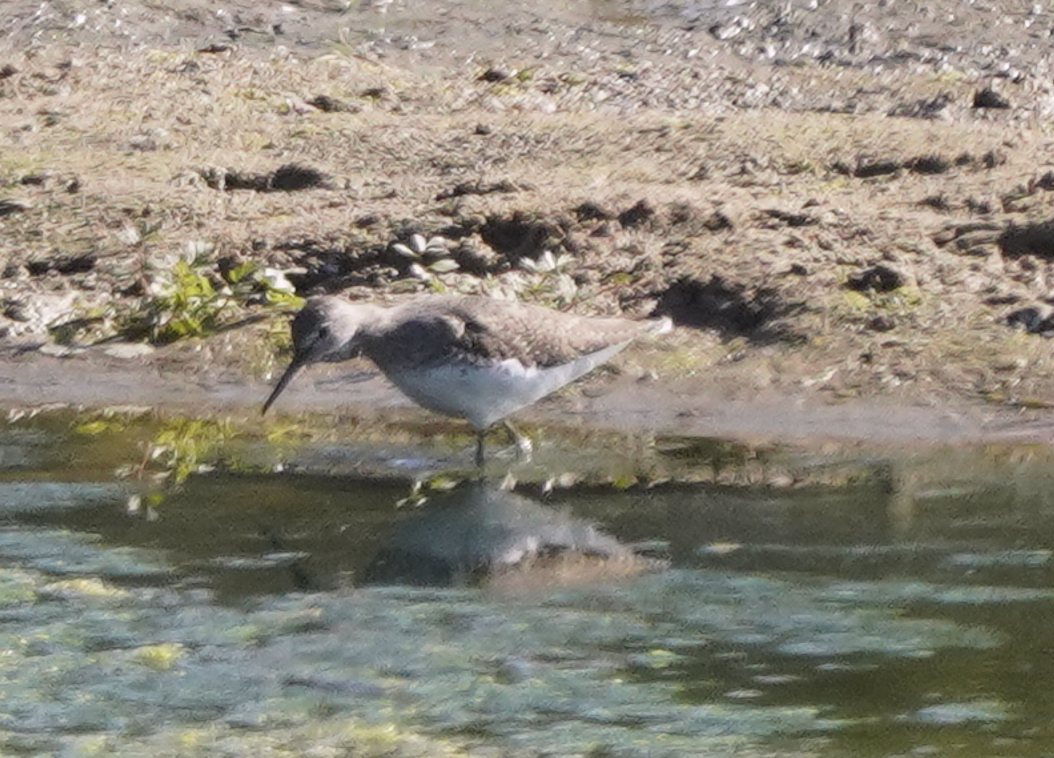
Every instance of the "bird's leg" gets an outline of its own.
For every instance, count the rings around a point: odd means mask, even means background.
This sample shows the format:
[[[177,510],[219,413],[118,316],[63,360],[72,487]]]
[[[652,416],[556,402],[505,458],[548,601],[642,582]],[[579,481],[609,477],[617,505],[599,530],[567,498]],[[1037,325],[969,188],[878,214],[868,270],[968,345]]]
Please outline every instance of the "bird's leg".
[[[507,420],[501,423],[508,433],[513,443],[513,447],[517,460],[524,462],[531,461],[533,446],[531,440],[513,427]],[[485,466],[485,439],[488,429],[477,429],[476,434],[476,466],[482,470]]]
[[[503,425],[513,441],[518,459],[525,462],[530,461],[533,450],[533,446],[530,438],[522,434],[508,421],[504,421]]]

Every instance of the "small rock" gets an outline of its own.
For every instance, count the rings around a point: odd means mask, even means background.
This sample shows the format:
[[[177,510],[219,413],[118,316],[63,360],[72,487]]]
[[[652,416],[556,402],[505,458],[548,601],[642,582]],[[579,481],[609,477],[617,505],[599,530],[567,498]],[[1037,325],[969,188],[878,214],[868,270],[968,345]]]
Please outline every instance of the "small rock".
[[[832,170],[838,173],[860,178],[869,178],[896,173],[902,166],[902,162],[892,159],[876,159],[860,156],[853,166],[840,160],[832,165]]]
[[[894,117],[902,117],[935,120],[949,118],[948,107],[954,100],[949,93],[942,93],[932,99],[922,99],[907,103],[899,103],[889,110],[887,115]]]
[[[106,347],[103,352],[112,357],[123,359],[129,359],[149,355],[155,352],[155,348],[148,344],[144,343],[118,343]]]
[[[1027,333],[1040,334],[1054,329],[1054,308],[1048,305],[1042,304],[1014,310],[1006,316],[1006,322],[1009,326],[1024,329]]]
[[[769,217],[784,223],[791,227],[797,227],[813,225],[817,224],[819,220],[815,217],[805,213],[784,211],[780,209],[768,209],[762,212]]]
[[[982,197],[970,196],[964,200],[964,206],[970,211],[977,214],[982,215],[994,213],[999,208],[1000,204],[995,198],[980,196]]]
[[[41,172],[29,174],[22,177],[18,182],[23,185],[43,186],[54,176],[53,172],[49,171],[41,171]]]
[[[1017,303],[1024,299],[1023,295],[1017,292],[1009,291],[1002,291],[985,298],[983,302],[988,305],[1009,305]]]
[[[1039,190],[1048,191],[1054,190],[1054,172],[1048,171],[1028,181],[1028,189],[1029,193],[1033,193]],[[22,182],[25,183],[25,178]]]
[[[868,269],[851,275],[846,284],[851,289],[859,291],[872,290],[878,292],[888,292],[902,287],[906,282],[906,276],[890,266],[883,264],[879,264]]]
[[[919,201],[919,205],[927,207],[940,211],[948,211],[952,209],[952,203],[944,193],[937,194],[928,196]]]
[[[29,210],[32,206],[29,202],[12,199],[0,199],[0,216],[5,216]]]
[[[725,24],[716,24],[707,29],[713,37],[721,41],[726,41],[737,36],[743,31],[743,27],[738,22],[738,18],[731,23]]]
[[[613,219],[615,215],[598,204],[590,201],[586,201],[574,208],[573,211],[578,221],[605,220]]]
[[[76,297],[74,291],[61,294],[37,293],[16,297],[5,298],[2,303],[2,314],[18,324],[12,331],[13,334],[44,334],[53,325],[70,318]]]
[[[1004,152],[996,150],[988,150],[981,158],[981,163],[984,168],[989,169],[1004,165],[1008,160],[1007,156]]]
[[[631,228],[639,226],[653,218],[656,214],[655,210],[647,201],[642,199],[633,206],[619,214],[617,218],[623,227],[627,228]]]
[[[52,343],[43,344],[39,349],[39,353],[53,357],[68,357],[84,351],[84,348],[78,348]]]
[[[948,159],[942,156],[934,154],[915,157],[908,161],[905,165],[914,173],[928,175],[944,173],[950,169],[952,164]]]
[[[146,132],[142,132],[133,136],[129,140],[129,147],[133,150],[144,152],[152,152],[169,146],[165,141],[168,135],[167,130],[159,129]]]
[[[509,78],[509,73],[500,69],[494,68],[493,67],[487,69],[477,77],[477,81],[481,81],[495,83],[503,81]]]
[[[992,109],[1009,109],[1011,105],[1008,99],[998,93],[989,86],[975,92],[973,100],[973,107],[979,109],[983,108]]]
[[[867,325],[870,330],[880,332],[885,332],[893,330],[896,325],[895,321],[890,317],[885,315],[880,315],[871,319]]]
[[[72,257],[62,256],[40,260],[34,260],[27,262],[26,267],[30,274],[34,276],[43,276],[53,271],[66,275],[84,273],[92,271],[97,262],[97,256],[91,253]]]
[[[300,98],[294,96],[286,97],[286,105],[289,112],[299,115],[304,115],[317,112],[319,109],[312,104]]]
[[[232,49],[232,46],[225,43],[213,43],[197,49],[196,52],[203,54],[218,54],[227,52]]]
[[[714,211],[704,222],[705,228],[709,231],[714,232],[731,229],[733,228],[733,222],[727,215],[720,211]]]
[[[66,115],[62,112],[45,109],[41,109],[38,114],[41,118],[41,123],[46,127],[57,126]]]
[[[357,113],[361,111],[361,107],[327,95],[319,95],[307,101],[306,103],[321,111],[329,113],[342,112]]]
[[[710,168],[705,164],[700,164],[693,173],[688,176],[688,181],[704,181],[710,178]]]
[[[286,164],[275,170],[269,179],[269,189],[273,191],[297,191],[311,188],[324,187],[326,183],[326,175],[315,168],[298,164]]]
[[[480,276],[486,275],[496,268],[500,259],[499,255],[488,247],[478,245],[469,239],[465,239],[450,253],[462,271]]]

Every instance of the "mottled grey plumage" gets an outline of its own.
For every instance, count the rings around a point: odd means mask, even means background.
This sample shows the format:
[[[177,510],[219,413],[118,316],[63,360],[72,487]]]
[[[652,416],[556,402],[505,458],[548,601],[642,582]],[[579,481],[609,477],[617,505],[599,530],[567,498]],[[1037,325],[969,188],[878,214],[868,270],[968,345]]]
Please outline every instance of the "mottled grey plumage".
[[[642,335],[663,333],[671,327],[668,319],[638,321],[616,318],[589,318],[532,305],[468,296],[429,296],[390,309],[328,297],[312,298],[292,321],[293,359],[264,405],[266,411],[300,368],[312,362],[345,360],[360,352],[370,358],[396,386],[421,406],[443,414],[467,419],[479,432],[590,371]],[[482,435],[477,453],[482,457]]]

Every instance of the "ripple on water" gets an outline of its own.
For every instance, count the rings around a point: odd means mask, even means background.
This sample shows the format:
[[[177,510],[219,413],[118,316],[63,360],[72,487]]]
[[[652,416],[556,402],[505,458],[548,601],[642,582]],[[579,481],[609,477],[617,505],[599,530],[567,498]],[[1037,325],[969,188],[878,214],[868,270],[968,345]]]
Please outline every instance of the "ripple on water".
[[[908,532],[891,531],[884,503],[860,505],[861,488],[796,491],[733,485],[552,493],[561,506],[488,492],[500,507],[445,511],[394,506],[408,489],[362,477],[195,476],[160,506],[155,522],[127,515],[119,486],[52,482],[0,483],[0,512],[9,522],[0,532],[0,753],[263,756],[282,746],[303,753],[373,755],[463,754],[466,742],[489,755],[746,755],[772,744],[812,745],[815,754],[851,754],[878,734],[888,755],[927,746],[950,729],[963,744],[1015,724],[1047,690],[1045,616],[1054,593],[1044,585],[1050,552],[1040,529],[977,537],[986,522],[977,516],[957,541],[944,537],[954,497],[924,501]],[[378,556],[458,560],[442,575],[455,582],[479,567],[505,569],[518,558],[578,546],[600,558],[623,554],[629,540],[660,540],[680,568],[577,583],[526,582],[531,591],[510,592],[499,582],[449,587],[367,586],[361,581]],[[337,578],[320,584],[338,590],[289,592],[271,578],[224,594],[220,577],[275,574],[302,562]],[[1017,731],[1047,739],[1045,705],[1042,716]],[[591,533],[582,514],[605,525]],[[469,531],[481,544],[464,546]]]
[[[0,482],[0,517],[9,517],[37,515],[109,502],[118,503],[122,501],[123,488],[117,485],[74,482]]]

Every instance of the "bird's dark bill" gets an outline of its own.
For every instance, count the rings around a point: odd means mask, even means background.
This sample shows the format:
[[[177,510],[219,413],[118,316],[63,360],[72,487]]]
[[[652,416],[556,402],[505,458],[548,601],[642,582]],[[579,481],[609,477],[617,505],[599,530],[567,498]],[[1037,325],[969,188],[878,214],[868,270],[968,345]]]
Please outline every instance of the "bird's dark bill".
[[[262,409],[261,414],[265,414],[271,406],[293,378],[305,364],[305,360],[294,358],[280,378],[269,396],[265,402]]]

